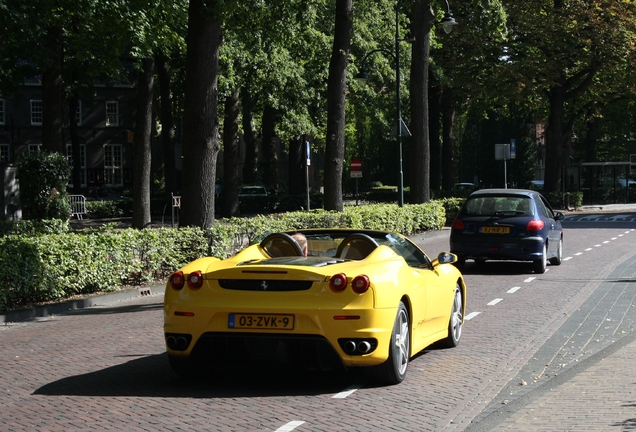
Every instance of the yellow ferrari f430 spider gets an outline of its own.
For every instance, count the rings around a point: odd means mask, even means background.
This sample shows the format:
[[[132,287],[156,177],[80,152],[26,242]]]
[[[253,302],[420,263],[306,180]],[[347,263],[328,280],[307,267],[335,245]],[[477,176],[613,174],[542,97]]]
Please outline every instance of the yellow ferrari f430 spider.
[[[411,357],[434,343],[449,347],[457,346],[461,337],[467,294],[464,279],[453,263],[457,257],[444,251],[432,260],[407,237],[393,232],[340,229],[308,229],[272,234],[225,260],[209,257],[195,260],[170,276],[166,287],[164,305],[164,327],[167,350],[172,368],[178,375],[191,375],[198,367],[233,366],[272,361],[310,369],[367,368],[379,382],[396,385],[405,378]]]

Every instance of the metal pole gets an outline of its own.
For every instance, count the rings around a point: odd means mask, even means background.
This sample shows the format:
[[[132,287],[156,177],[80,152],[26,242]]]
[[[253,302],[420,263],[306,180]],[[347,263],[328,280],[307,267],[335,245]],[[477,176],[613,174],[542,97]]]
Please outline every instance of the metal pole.
[[[396,70],[396,87],[397,123],[397,140],[399,152],[399,164],[398,199],[398,205],[403,208],[404,202],[403,179],[402,131],[401,124],[400,78],[399,35],[399,15],[400,1],[397,2],[395,9],[395,48]]]

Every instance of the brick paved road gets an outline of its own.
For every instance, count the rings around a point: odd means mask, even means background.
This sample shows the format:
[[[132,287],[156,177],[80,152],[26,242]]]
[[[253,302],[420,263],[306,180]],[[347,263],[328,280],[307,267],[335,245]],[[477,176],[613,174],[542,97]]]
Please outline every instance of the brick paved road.
[[[112,306],[87,309],[22,324],[5,325],[0,329],[0,429],[8,431],[142,430],[259,431],[291,430],[304,431],[441,431],[462,431],[501,406],[501,393],[511,385],[554,336],[623,262],[633,255],[634,233],[624,235],[625,229],[567,230],[565,254],[572,259],[533,280],[527,264],[493,264],[477,271],[468,267],[466,277],[469,284],[469,311],[475,315],[466,324],[461,344],[455,349],[426,351],[412,361],[406,381],[398,386],[373,388],[356,376],[263,370],[228,373],[224,370],[190,383],[177,379],[169,369],[163,343],[161,296],[146,297]],[[448,246],[446,236],[418,239],[432,255]],[[576,355],[566,356],[564,370],[594,354],[581,351],[573,337]],[[531,376],[526,377],[526,395],[552,378],[542,374],[535,383]],[[554,346],[551,355],[557,355],[570,339]],[[607,348],[611,342],[603,338],[597,349]],[[524,397],[520,392],[511,399]]]

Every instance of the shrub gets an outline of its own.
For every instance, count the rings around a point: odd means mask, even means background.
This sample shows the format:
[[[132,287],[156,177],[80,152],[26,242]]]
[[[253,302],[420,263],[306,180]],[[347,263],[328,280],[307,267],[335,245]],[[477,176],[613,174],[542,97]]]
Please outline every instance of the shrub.
[[[57,219],[68,220],[71,213],[66,186],[70,173],[70,168],[66,157],[61,154],[42,151],[25,155],[19,160],[18,169],[20,183],[22,207],[24,218],[40,220],[45,219]]]

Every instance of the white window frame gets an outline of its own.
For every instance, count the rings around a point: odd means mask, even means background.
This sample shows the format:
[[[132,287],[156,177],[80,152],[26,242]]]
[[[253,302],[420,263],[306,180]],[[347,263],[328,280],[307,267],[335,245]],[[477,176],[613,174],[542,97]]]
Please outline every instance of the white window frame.
[[[119,105],[118,101],[106,101],[106,127],[114,127],[119,126]]]
[[[28,150],[29,154],[35,153],[39,153],[41,150],[41,148],[42,144],[40,143],[36,144],[28,144]]]
[[[43,121],[43,109],[42,100],[32,99],[34,100],[30,100],[30,110],[31,126],[41,126]]]
[[[81,183],[81,187],[86,187],[87,185],[86,157],[86,148],[85,144],[80,144],[80,169]],[[72,169],[74,166],[72,156],[72,144],[67,144],[66,147],[67,155],[67,159]],[[71,174],[68,185],[70,187],[74,187],[73,182],[72,184],[73,179]]]
[[[123,186],[123,146],[120,144],[104,144],[104,182],[106,186],[115,186],[113,187]]]
[[[82,101],[78,101],[78,103],[75,115],[77,125],[80,126],[82,125],[83,116],[82,115]]]
[[[7,163],[11,161],[10,146],[11,145],[7,143],[3,143],[1,144],[0,145],[0,163],[4,162]]]
[[[5,125],[6,123],[6,107],[5,100],[0,98],[0,125]]]

